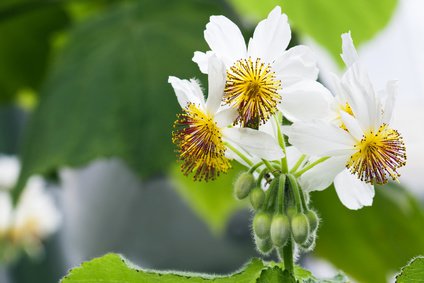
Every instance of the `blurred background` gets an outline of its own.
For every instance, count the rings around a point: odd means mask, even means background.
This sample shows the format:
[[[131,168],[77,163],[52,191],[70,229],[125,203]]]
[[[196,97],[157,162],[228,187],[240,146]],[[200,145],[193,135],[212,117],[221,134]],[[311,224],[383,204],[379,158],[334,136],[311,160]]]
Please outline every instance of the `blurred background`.
[[[82,1],[0,0],[0,154],[20,157],[21,171],[16,188],[23,187],[30,176],[41,173],[48,182],[48,191],[54,199],[62,217],[60,230],[44,242],[44,251],[33,257],[24,254],[15,260],[0,263],[0,283],[43,282],[57,282],[68,270],[84,261],[109,252],[121,253],[138,265],[149,268],[218,273],[228,273],[236,270],[251,258],[257,256],[250,232],[250,213],[247,205],[232,198],[232,183],[241,168],[235,166],[230,173],[213,182],[196,183],[180,174],[171,138],[172,124],[179,109],[172,88],[167,82],[169,74],[184,78],[197,77],[205,83],[206,78],[191,60],[194,50],[208,50],[202,34],[210,15],[224,14],[238,24],[248,39],[256,24],[276,5],[280,5],[289,18],[293,34],[293,44],[305,43],[311,46],[318,57],[321,81],[327,85],[329,74],[343,72],[340,56],[342,33],[350,30],[361,57],[377,89],[383,89],[388,79],[399,79],[400,86],[394,126],[405,136],[408,153],[408,163],[401,173],[400,184],[391,184],[377,190],[373,206],[357,211],[348,210],[340,204],[333,188],[310,196],[322,219],[315,251],[300,258],[300,263],[313,271],[318,276],[329,276],[340,269],[357,282],[391,282],[394,274],[413,257],[424,253],[424,163],[424,132],[422,128],[424,100],[424,3],[420,0],[190,0],[100,0]]]

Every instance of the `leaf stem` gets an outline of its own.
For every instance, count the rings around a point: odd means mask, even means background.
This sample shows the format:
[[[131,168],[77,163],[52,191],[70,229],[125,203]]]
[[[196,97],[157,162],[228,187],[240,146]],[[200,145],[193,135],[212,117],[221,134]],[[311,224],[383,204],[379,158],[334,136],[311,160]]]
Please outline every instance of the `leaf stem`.
[[[331,157],[323,157],[313,162],[306,166],[301,170],[293,174],[297,177],[299,177],[306,172],[317,165],[325,161]]]

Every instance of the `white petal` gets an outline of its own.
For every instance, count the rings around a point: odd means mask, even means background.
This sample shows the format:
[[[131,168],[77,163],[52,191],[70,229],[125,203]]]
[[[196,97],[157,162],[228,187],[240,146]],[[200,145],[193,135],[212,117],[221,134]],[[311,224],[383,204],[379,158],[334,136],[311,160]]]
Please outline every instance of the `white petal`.
[[[268,18],[261,21],[256,28],[253,35],[249,42],[248,54],[253,58],[260,58],[268,63],[272,63],[276,58],[280,56],[287,47],[291,38],[291,32],[286,15],[281,13],[281,9],[278,5],[269,13]]]
[[[15,157],[4,156],[0,156],[0,189],[7,190],[8,190],[12,189],[15,185],[17,181],[19,175],[20,169],[20,165],[19,160]]]
[[[219,127],[221,128],[226,127],[233,124],[238,115],[238,113],[236,109],[232,108],[227,108],[217,112],[214,117],[214,119],[218,126]]]
[[[206,103],[206,108],[209,113],[214,114],[218,109],[221,104],[225,86],[226,78],[226,70],[221,60],[220,60],[214,55],[209,58],[208,67],[208,97]]]
[[[305,80],[297,83],[286,88],[283,86],[281,103],[278,106],[285,117],[292,121],[306,121],[314,119],[323,119],[328,117],[331,113],[330,106],[334,98],[328,90],[318,82],[309,80]]]
[[[286,149],[286,156],[288,164],[288,167],[291,168],[294,166],[302,155],[302,154],[298,149],[293,146],[287,146]]]
[[[208,44],[211,49],[217,56],[223,60],[227,67],[231,66],[235,61],[246,57],[246,47],[244,39],[240,30],[234,23],[227,18],[223,16],[210,16],[210,22],[206,25],[206,29],[204,33],[205,38]]]
[[[275,139],[270,135],[253,129],[247,128],[224,128],[223,131],[224,138],[229,141],[233,143],[237,144],[242,148],[251,154],[260,158],[268,160],[276,160],[284,157],[283,151],[280,147]]]
[[[382,120],[383,123],[390,124],[392,117],[395,102],[398,91],[398,81],[396,81],[392,80],[387,83],[386,88],[386,92],[387,96],[386,97],[385,103]]]
[[[347,158],[342,156],[343,157],[333,157],[317,165],[311,169],[306,172],[300,177],[299,182],[303,190],[307,191],[320,191],[325,189],[330,186],[333,182],[337,174],[341,173],[345,168]]]
[[[316,65],[316,59],[312,51],[309,47],[300,45],[292,48],[284,52],[282,56],[279,57],[273,65],[273,70],[276,72],[277,78],[281,80],[283,87],[287,87],[302,80],[311,80],[313,81],[317,79],[319,71]]]
[[[189,80],[182,80],[173,76],[169,76],[168,82],[173,86],[174,90],[181,108],[185,109],[188,103],[193,103],[197,105],[201,105],[203,108],[205,103],[202,91],[200,85],[197,81],[193,79]]]
[[[342,34],[342,48],[343,54],[342,52],[341,56],[347,67],[351,66],[353,64],[358,61],[358,55],[354,46],[350,31],[347,33]]]
[[[348,208],[354,210],[360,209],[364,206],[371,206],[372,204],[375,193],[373,185],[360,181],[356,176],[351,174],[346,168],[338,175],[336,177],[334,181],[334,185],[339,198],[342,203]]]
[[[285,133],[289,138],[289,143],[296,147],[302,152],[307,155],[324,156],[351,155],[353,151],[353,145],[355,144],[355,140],[347,132],[335,125],[319,120],[308,122],[294,122],[291,127],[285,129]]]
[[[198,51],[197,51],[195,52],[194,53],[194,57],[193,55],[192,61],[198,64],[199,68],[202,73],[207,74],[208,72],[208,63],[209,59],[214,53],[211,51],[207,51],[206,53]]]
[[[364,134],[357,120],[352,116],[344,111],[340,111],[341,118],[344,124],[348,130],[351,135],[358,141],[362,139]]]

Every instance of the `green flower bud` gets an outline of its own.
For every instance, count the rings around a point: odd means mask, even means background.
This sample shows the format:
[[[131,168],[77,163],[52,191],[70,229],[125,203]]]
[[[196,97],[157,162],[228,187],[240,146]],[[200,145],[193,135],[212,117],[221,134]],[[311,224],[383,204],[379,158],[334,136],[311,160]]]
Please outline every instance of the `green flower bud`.
[[[319,224],[319,219],[315,211],[311,210],[309,210],[306,214],[310,227],[310,231],[312,232],[316,232],[317,229]]]
[[[307,216],[305,214],[301,213],[293,216],[291,220],[291,228],[293,237],[296,243],[300,244],[300,245],[304,244],[307,240],[309,235],[309,231],[310,229]]]
[[[258,252],[264,255],[267,255],[272,251],[273,247],[272,243],[270,239],[270,238],[265,239],[261,239],[255,235],[255,242]]]
[[[295,206],[291,206],[287,208],[287,215],[291,220],[296,214],[297,216],[297,208]]]
[[[309,251],[313,250],[313,249],[315,245],[316,233],[311,233],[308,238],[306,242],[304,244],[300,245],[303,250],[305,251]]]
[[[271,239],[274,245],[278,247],[284,247],[290,235],[290,225],[288,217],[285,215],[278,214],[273,216],[271,224],[270,233]]]
[[[255,235],[261,239],[265,239],[269,237],[270,233],[271,219],[271,215],[267,213],[263,212],[259,212],[254,216],[253,223],[253,228]]]
[[[262,206],[265,200],[265,193],[261,188],[257,187],[253,189],[250,194],[250,200],[252,207],[256,210],[260,209]]]
[[[234,185],[234,189],[236,198],[240,200],[246,198],[249,194],[251,190],[254,186],[255,182],[254,178],[252,174],[248,172],[242,172],[244,173],[240,174],[236,181]]]

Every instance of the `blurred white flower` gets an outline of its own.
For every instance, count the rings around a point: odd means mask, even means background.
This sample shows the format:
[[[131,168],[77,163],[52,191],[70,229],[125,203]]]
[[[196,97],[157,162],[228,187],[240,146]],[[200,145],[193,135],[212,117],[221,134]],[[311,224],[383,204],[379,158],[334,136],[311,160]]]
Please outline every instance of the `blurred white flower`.
[[[0,156],[0,190],[9,190],[13,188],[16,183],[20,170],[20,164],[17,158],[16,157],[8,156]]]

